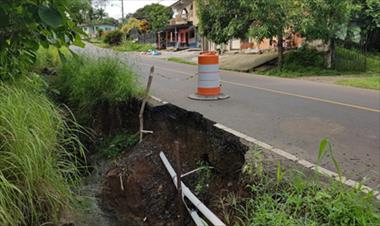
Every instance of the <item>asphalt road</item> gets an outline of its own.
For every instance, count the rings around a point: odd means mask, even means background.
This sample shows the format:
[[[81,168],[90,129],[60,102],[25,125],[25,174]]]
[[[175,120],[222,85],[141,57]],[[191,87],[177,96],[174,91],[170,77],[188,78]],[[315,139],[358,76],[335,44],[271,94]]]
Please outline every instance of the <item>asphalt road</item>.
[[[226,71],[221,71],[222,87],[223,92],[231,96],[228,100],[206,102],[190,100],[186,97],[196,90],[196,77],[197,67],[189,65],[175,63],[136,54],[116,53],[110,50],[96,48],[88,44],[85,50],[80,50],[96,56],[111,55],[129,63],[140,76],[142,83],[147,77],[150,66],[154,65],[156,73],[152,85],[152,95],[153,95],[191,111],[196,111],[210,119],[276,147],[312,162],[316,162],[320,141],[326,136],[332,141],[334,154],[340,165],[346,177],[360,181],[365,179],[365,184],[374,187],[380,186],[380,92],[301,80],[270,77],[251,74]],[[332,164],[328,161],[324,161],[322,165],[329,170],[336,171]]]

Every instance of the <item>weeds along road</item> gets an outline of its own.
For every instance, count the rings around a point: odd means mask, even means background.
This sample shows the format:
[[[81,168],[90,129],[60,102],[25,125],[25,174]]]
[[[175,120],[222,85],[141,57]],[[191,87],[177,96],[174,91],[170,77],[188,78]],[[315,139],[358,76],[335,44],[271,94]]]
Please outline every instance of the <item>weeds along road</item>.
[[[129,63],[139,75],[142,83],[146,80],[150,66],[154,65],[156,73],[152,85],[152,95],[191,111],[196,111],[208,118],[285,151],[312,162],[316,162],[320,141],[327,136],[332,141],[334,154],[339,162],[345,177],[359,181],[368,178],[364,183],[374,188],[380,184],[380,93],[376,91],[291,79],[268,77],[251,74],[226,71],[221,71],[222,87],[223,92],[231,96],[230,99],[213,102],[192,101],[186,97],[195,91],[197,79],[196,75],[197,67],[189,65],[175,63],[131,53],[121,53],[87,44],[85,49],[72,48],[77,52],[86,53],[93,56],[112,56]],[[322,164],[325,168],[336,171],[331,162],[326,159]]]

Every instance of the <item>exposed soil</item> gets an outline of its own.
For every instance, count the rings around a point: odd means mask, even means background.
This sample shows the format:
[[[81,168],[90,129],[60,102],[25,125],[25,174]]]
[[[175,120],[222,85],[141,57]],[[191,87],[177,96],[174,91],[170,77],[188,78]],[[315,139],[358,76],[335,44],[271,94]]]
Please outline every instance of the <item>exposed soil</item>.
[[[182,225],[178,220],[177,192],[171,179],[159,157],[159,152],[163,151],[174,167],[174,141],[178,141],[180,146],[181,166],[182,173],[196,169],[199,161],[205,162],[213,168],[211,177],[204,192],[198,196],[206,205],[222,218],[216,204],[224,191],[233,191],[239,189],[238,183],[241,169],[244,163],[244,155],[248,148],[240,142],[238,138],[214,127],[214,122],[208,120],[198,113],[190,112],[169,104],[154,106],[150,104],[147,109],[144,116],[145,120],[145,129],[154,131],[153,134],[145,135],[144,141],[133,148],[124,151],[117,159],[109,160],[107,166],[100,168],[101,181],[97,186],[97,196],[100,206],[109,220],[113,218],[113,222],[105,225]],[[121,128],[137,131],[137,113],[139,109],[139,102],[133,102],[126,104],[120,105],[116,111],[123,113],[120,119]],[[185,182],[193,192],[199,176],[195,173],[185,178]],[[186,212],[185,225],[194,225]],[[100,129],[105,125],[99,125]],[[100,223],[92,225],[104,225]]]

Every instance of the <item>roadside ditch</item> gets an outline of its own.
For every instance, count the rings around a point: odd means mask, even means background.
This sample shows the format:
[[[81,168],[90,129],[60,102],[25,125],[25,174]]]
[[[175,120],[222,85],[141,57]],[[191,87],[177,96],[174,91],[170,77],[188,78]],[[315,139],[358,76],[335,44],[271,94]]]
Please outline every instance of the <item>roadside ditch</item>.
[[[177,192],[172,181],[159,156],[160,151],[164,152],[173,166],[175,157],[174,149],[174,142],[179,141],[182,174],[201,167],[205,169],[185,177],[184,181],[197,196],[213,211],[222,218],[218,205],[221,195],[240,190],[240,180],[241,170],[245,161],[245,153],[249,150],[248,146],[240,142],[239,138],[214,126],[215,122],[208,120],[198,113],[187,111],[171,104],[163,104],[151,99],[145,110],[144,117],[144,128],[154,132],[144,136],[143,142],[127,148],[115,158],[105,159],[96,154],[89,157],[89,161],[92,166],[92,174],[87,179],[81,193],[89,197],[86,202],[88,213],[93,216],[89,218],[92,225],[94,217],[94,211],[98,213],[96,215],[109,225],[179,225],[178,219]],[[96,130],[106,129],[112,131],[122,130],[126,132],[138,132],[138,113],[140,104],[137,100],[117,106],[120,113],[119,122],[113,122],[106,120],[98,124]],[[185,218],[186,225],[194,225],[189,216]],[[99,118],[105,119],[105,112]],[[82,221],[82,224],[91,224]],[[87,217],[77,216],[81,218]]]
[[[299,194],[306,194],[310,192],[322,192],[322,186],[327,185],[332,181],[327,177],[317,177],[314,166],[308,167],[298,159],[293,159],[288,156],[284,156],[277,150],[267,151],[272,147],[258,146],[242,135],[210,120],[195,112],[191,112],[171,104],[151,99],[144,112],[144,129],[153,131],[153,134],[148,134],[144,136],[143,142],[130,145],[122,145],[121,151],[114,157],[106,158],[98,152],[89,156],[89,162],[92,168],[91,175],[85,179],[85,183],[79,193],[84,197],[82,211],[66,219],[66,225],[108,225],[112,226],[131,225],[135,226],[142,225],[158,226],[195,225],[189,215],[185,212],[185,224],[180,223],[177,192],[172,181],[159,156],[159,152],[164,152],[171,163],[175,167],[175,142],[179,142],[179,149],[181,160],[181,170],[183,174],[201,167],[199,171],[183,178],[183,182],[194,192],[197,197],[228,225],[235,223],[236,211],[244,198],[252,198],[253,187],[260,188],[264,178],[261,172],[264,168],[267,178],[274,178],[275,183],[266,187],[264,192],[271,195],[274,200],[278,199],[280,203],[287,201],[282,199],[282,190],[291,192],[293,184],[281,183],[285,171],[291,170],[301,172],[304,178],[315,179],[323,183],[312,185]],[[137,132],[139,127],[138,114],[140,107],[140,101],[134,100],[118,105],[115,109],[100,111],[95,129],[99,134],[103,131],[115,135],[119,130],[129,134]],[[128,139],[123,143],[129,143]]]

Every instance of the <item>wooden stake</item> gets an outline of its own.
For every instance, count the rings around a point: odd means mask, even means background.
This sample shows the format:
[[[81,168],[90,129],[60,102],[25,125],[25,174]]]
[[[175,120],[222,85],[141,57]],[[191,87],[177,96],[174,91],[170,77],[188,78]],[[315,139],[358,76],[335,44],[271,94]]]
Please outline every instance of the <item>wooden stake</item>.
[[[184,209],[182,197],[181,175],[181,163],[180,159],[179,142],[177,141],[173,142],[175,143],[176,166],[177,184],[178,199],[179,217],[180,225],[184,225]]]
[[[143,116],[147,100],[148,100],[149,96],[149,92],[153,78],[154,68],[154,66],[152,66],[150,70],[150,74],[148,78],[147,86],[145,91],[143,101],[140,110],[139,114],[140,128],[139,133],[140,131],[140,136],[139,143],[141,143],[143,139],[143,134],[146,133],[154,133],[151,131],[145,131],[144,128],[144,124],[143,126],[144,120]]]

